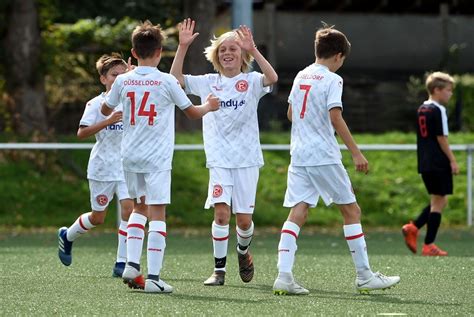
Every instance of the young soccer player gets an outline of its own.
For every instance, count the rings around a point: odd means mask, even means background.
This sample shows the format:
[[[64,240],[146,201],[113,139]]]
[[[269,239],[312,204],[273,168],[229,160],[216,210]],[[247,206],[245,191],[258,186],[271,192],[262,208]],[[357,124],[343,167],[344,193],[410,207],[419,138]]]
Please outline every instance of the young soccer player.
[[[120,146],[122,138],[122,108],[117,108],[108,118],[102,115],[100,109],[106,93],[110,91],[112,85],[117,76],[127,71],[127,63],[117,54],[101,56],[96,64],[101,83],[105,86],[106,91],[88,102],[81,120],[77,134],[80,139],[95,135],[96,141],[90,155],[87,172],[87,177],[89,181],[91,207],[92,211],[81,215],[69,228],[65,227],[60,228],[58,233],[59,239],[59,249],[58,254],[61,262],[68,267],[72,261],[72,243],[80,236],[96,226],[103,223],[106,215],[108,205],[115,193],[121,204],[121,220],[119,228],[117,258],[113,271],[113,277],[121,277],[126,261],[126,234],[127,222],[133,207],[133,203],[128,194],[128,190],[126,186],[120,156]]]
[[[199,33],[194,33],[195,22],[188,18],[179,25],[179,45],[170,71],[178,80],[187,93],[198,96],[203,100],[210,92],[220,98],[220,110],[212,113],[203,118],[203,135],[206,158],[206,165],[209,169],[210,177],[205,208],[214,207],[214,220],[212,224],[212,233],[215,263],[214,273],[203,284],[212,286],[223,285],[225,281],[226,265],[231,209],[236,216],[237,248],[240,276],[243,282],[251,282],[254,272],[253,259],[249,251],[254,229],[252,217],[255,206],[255,198],[260,166],[264,164],[260,145],[257,115],[258,101],[271,90],[271,85],[277,82],[277,74],[255,45],[250,28],[243,26],[226,33],[211,41],[211,45],[205,49],[205,56],[212,64],[217,73],[208,74],[199,76],[183,75],[183,62],[188,48]],[[249,72],[252,60],[257,62],[263,73]]]
[[[289,97],[288,118],[292,121],[291,140],[291,162],[289,166],[284,206],[291,208],[287,221],[283,224],[278,250],[278,267],[279,273],[273,285],[274,294],[291,294],[304,295],[310,292],[295,282],[292,272],[299,233],[306,220],[309,207],[315,207],[320,196],[327,205],[334,203],[338,206],[344,219],[343,231],[351,253],[357,274],[355,284],[357,291],[366,293],[371,290],[388,288],[398,283],[400,278],[396,276],[388,277],[378,272],[373,274],[369,264],[365,241],[360,219],[361,210],[356,201],[348,175],[341,161],[341,154],[334,132],[338,134],[351,153],[357,171],[369,173],[368,162],[357,146],[342,116],[342,97],[343,79],[335,73],[343,64],[350,51],[350,44],[343,33],[331,27],[326,26],[316,32],[315,43],[316,61],[296,75]]]
[[[434,244],[441,221],[441,214],[448,201],[447,195],[453,194],[453,174],[458,174],[459,170],[455,157],[449,146],[448,139],[448,124],[445,106],[452,95],[454,80],[450,75],[440,72],[434,72],[426,78],[426,88],[430,97],[417,110],[417,147],[418,171],[421,175],[426,188],[430,196],[430,204],[424,208],[416,220],[404,225],[402,230],[407,246],[413,253],[417,253],[417,238],[419,229],[427,223],[427,230],[422,251],[422,256],[445,256],[449,254]]]
[[[209,94],[203,105],[194,107],[174,77],[158,70],[157,66],[161,59],[163,35],[162,29],[147,20],[134,29],[132,36],[132,54],[138,61],[138,67],[118,77],[109,92],[102,107],[102,113],[108,115],[118,104],[123,104],[123,124],[124,128],[121,154],[125,178],[131,198],[136,199],[135,208],[129,219],[127,233],[127,263],[122,277],[130,287],[143,289],[147,292],[158,293],[172,293],[172,287],[159,278],[166,244],[165,240],[167,233],[165,218],[165,206],[170,203],[171,167],[174,144],[174,109],[176,104],[190,119],[199,119],[210,111],[219,109],[219,99]],[[146,221],[149,220],[148,241],[147,249],[148,275],[145,282],[140,270],[140,264]]]

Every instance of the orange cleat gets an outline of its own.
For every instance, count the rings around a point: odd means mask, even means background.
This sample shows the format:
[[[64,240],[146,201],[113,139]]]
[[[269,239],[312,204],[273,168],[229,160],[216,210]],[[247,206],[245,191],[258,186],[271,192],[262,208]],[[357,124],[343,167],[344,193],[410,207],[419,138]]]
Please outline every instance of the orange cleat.
[[[447,256],[448,254],[449,253],[441,249],[433,243],[430,244],[424,244],[423,247],[422,252],[422,256]]]
[[[410,251],[414,253],[415,255],[417,252],[417,244],[418,228],[412,223],[414,222],[410,222],[402,227],[402,232],[404,236],[405,242]]]

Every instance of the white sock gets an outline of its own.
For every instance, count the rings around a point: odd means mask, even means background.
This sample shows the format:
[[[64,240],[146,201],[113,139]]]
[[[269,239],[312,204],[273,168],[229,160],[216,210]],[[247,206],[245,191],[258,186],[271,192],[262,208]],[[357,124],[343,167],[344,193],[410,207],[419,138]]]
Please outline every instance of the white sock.
[[[369,263],[366,244],[365,242],[364,233],[363,235],[361,224],[353,224],[349,225],[343,225],[344,235],[346,240],[353,259],[358,279],[362,280],[366,280],[370,279],[373,275]]]
[[[295,258],[295,254],[297,250],[297,246],[296,241],[300,231],[300,227],[296,224],[287,220],[282,227],[280,240],[278,248],[278,262],[277,266],[280,273],[291,273],[294,264]]]
[[[228,245],[229,231],[229,225],[221,226],[217,224],[213,221],[212,226],[213,247],[214,251],[214,255],[215,259],[219,259],[226,258],[227,254]],[[218,266],[216,264],[215,270],[225,271],[225,259],[223,264]]]
[[[148,236],[147,257],[148,271],[148,275],[159,275],[163,264],[163,261],[166,244],[166,223],[163,221],[150,221],[149,226]]]
[[[131,262],[139,264],[142,252],[145,226],[148,218],[138,213],[132,212],[128,222],[127,229],[127,262]]]
[[[85,233],[90,229],[94,228],[95,226],[90,223],[89,217],[91,214],[91,212],[87,212],[89,213],[85,213],[78,217],[76,221],[68,228],[67,233],[67,240],[72,242],[73,241],[81,235]]]
[[[126,246],[127,234],[127,221],[121,220],[120,225],[118,231],[118,242],[117,257],[116,262],[126,262],[127,258],[127,250]]]
[[[247,230],[243,230],[236,226],[237,238],[238,245],[237,246],[237,251],[241,254],[245,254],[248,252],[248,248],[252,240],[254,229],[254,224],[252,220],[251,226]]]

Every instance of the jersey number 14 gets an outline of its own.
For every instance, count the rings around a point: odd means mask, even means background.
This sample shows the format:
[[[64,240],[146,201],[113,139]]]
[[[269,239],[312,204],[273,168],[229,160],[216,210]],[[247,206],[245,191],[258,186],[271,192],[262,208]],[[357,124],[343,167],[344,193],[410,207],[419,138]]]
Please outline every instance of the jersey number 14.
[[[146,91],[143,96],[141,100],[140,107],[137,115],[140,116],[148,117],[148,125],[153,125],[154,123],[154,119],[158,113],[155,111],[155,107],[154,103],[149,105],[149,110],[145,110],[150,92]],[[128,92],[126,96],[130,98],[131,112],[130,123],[131,125],[135,125],[135,113],[136,103],[135,92]]]

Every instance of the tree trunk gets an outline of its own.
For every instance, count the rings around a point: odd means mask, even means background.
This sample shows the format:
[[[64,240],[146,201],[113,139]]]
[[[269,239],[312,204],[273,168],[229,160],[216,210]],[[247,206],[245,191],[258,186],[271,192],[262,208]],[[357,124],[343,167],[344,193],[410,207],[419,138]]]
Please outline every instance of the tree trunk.
[[[213,71],[210,63],[204,58],[204,48],[210,45],[210,40],[213,35],[213,29],[216,12],[216,0],[202,0],[198,1],[194,0],[184,0],[184,8],[185,18],[189,17],[196,21],[196,26],[195,31],[200,33],[189,48],[184,62],[183,69],[183,74],[201,75]],[[201,120],[192,121],[188,119],[180,112],[177,117],[177,126],[179,129],[190,130],[195,130],[201,128]],[[199,98],[191,98],[194,104],[200,104]]]
[[[40,46],[41,38],[37,5],[35,0],[11,0],[7,17],[8,19],[6,36],[4,41],[6,78],[6,89],[8,96],[8,106],[12,113],[13,125],[16,132],[23,135],[30,134],[34,132],[46,133],[47,129],[46,110],[46,103],[44,83],[44,79],[39,67],[41,47]]]

